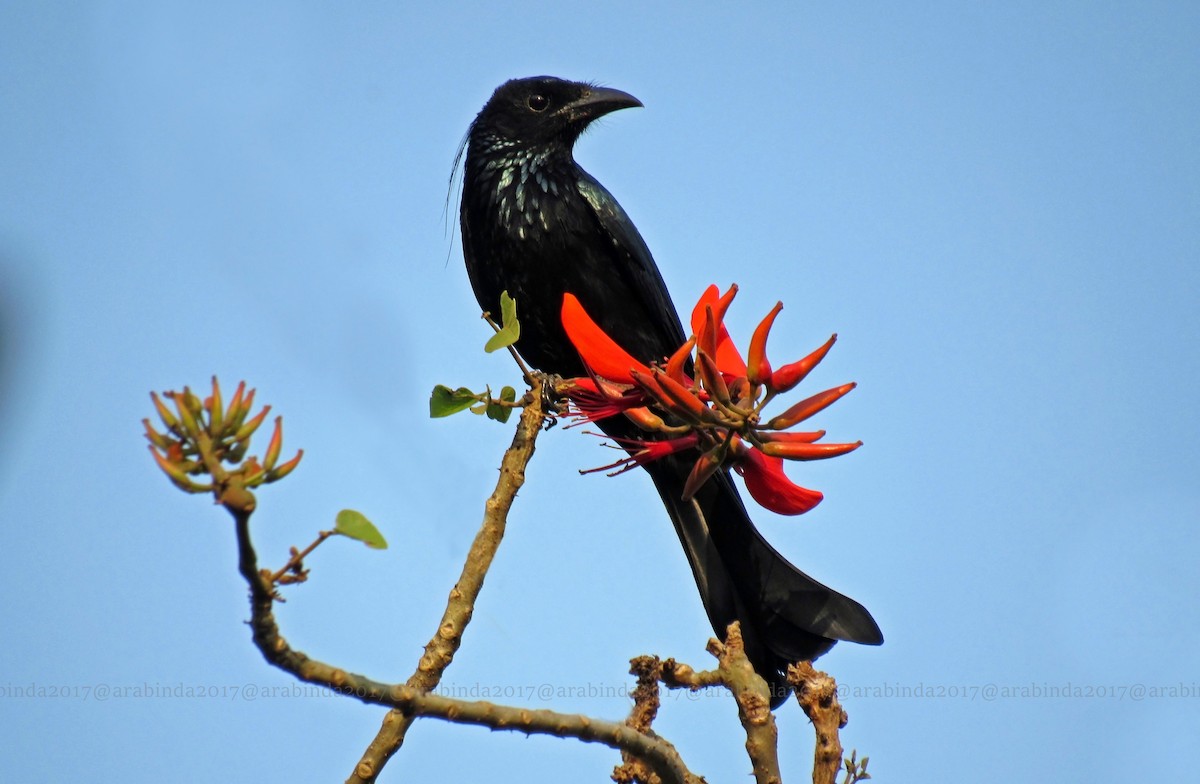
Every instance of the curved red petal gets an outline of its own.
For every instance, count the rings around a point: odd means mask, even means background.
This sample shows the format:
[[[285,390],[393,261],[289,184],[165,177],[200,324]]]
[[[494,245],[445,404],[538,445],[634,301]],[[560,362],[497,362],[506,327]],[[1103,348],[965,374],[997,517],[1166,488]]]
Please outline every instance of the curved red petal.
[[[693,335],[699,336],[704,326],[705,320],[705,312],[707,306],[716,304],[720,298],[719,289],[715,284],[711,284],[701,295],[692,311],[690,323],[692,328]]]
[[[692,382],[684,372],[696,343],[696,339],[693,335],[678,349],[669,358],[665,368],[666,374],[676,381],[686,386],[690,386]]]
[[[823,499],[823,493],[796,485],[784,473],[782,459],[764,455],[756,449],[749,449],[744,454],[738,469],[744,480],[748,492],[755,501],[768,510],[784,515],[799,515],[811,510]]]
[[[586,365],[597,375],[608,380],[631,384],[635,383],[630,371],[635,369],[643,373],[650,374],[649,368],[636,360],[607,335],[591,318],[574,295],[565,293],[561,313],[564,330]]]

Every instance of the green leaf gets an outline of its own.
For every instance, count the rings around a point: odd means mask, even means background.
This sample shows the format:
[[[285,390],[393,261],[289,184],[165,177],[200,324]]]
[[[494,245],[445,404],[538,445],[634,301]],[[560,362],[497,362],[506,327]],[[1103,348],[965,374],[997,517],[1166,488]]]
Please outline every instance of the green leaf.
[[[387,549],[387,543],[384,537],[374,525],[362,514],[354,510],[344,509],[337,514],[334,531],[337,533],[362,542],[373,549]]]
[[[516,300],[510,296],[506,289],[501,294],[501,302],[502,324],[507,325],[517,322]]]
[[[490,402],[485,413],[489,418],[502,423],[506,423],[509,419],[514,409],[510,407],[496,404],[495,402]],[[516,399],[516,393],[514,388],[510,386],[504,386],[501,391],[499,400],[508,403],[513,403]]]
[[[509,296],[508,292],[501,292],[501,329],[485,343],[485,351],[489,353],[511,346],[520,338],[520,324],[516,314],[516,304],[514,299]]]
[[[430,417],[435,418],[449,416],[468,408],[481,400],[479,395],[464,387],[453,390],[443,385],[438,385],[433,389],[429,403]]]

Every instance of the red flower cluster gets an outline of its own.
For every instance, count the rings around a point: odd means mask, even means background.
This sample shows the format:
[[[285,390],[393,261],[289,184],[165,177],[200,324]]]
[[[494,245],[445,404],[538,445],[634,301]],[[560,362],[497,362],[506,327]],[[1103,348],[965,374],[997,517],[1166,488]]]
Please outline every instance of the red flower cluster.
[[[692,337],[662,364],[646,365],[630,356],[595,323],[572,294],[565,294],[562,310],[562,325],[592,376],[571,381],[567,393],[577,417],[591,422],[622,414],[644,430],[661,436],[644,440],[620,440],[630,456],[594,471],[612,469],[614,475],[678,452],[695,449],[700,453],[684,490],[686,500],[721,467],[729,464],[741,475],[751,496],[762,506],[779,514],[796,515],[810,510],[823,499],[822,493],[793,484],[783,471],[783,460],[820,460],[851,452],[863,443],[818,443],[825,431],[793,432],[789,429],[824,409],[855,387],[853,382],[810,396],[764,422],[762,410],[779,394],[791,390],[824,358],[837,336],[801,360],[774,369],[766,356],[767,336],[783,304],[778,302],[756,328],[745,360],[732,341],[722,319],[738,290],[735,284],[722,296],[715,284],[706,290],[691,313]]]

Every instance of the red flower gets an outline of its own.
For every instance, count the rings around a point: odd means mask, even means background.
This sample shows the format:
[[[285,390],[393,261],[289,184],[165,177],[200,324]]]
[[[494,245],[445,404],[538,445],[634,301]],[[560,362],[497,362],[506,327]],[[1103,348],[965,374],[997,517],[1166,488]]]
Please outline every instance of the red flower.
[[[857,449],[862,443],[818,443],[825,431],[789,432],[790,428],[820,412],[854,388],[853,382],[812,395],[764,422],[763,409],[780,393],[795,387],[828,353],[836,336],[800,361],[773,368],[766,355],[767,337],[783,305],[778,302],[756,328],[749,347],[749,363],[743,359],[724,325],[724,316],[738,289],[734,284],[722,295],[714,284],[705,291],[690,316],[694,335],[661,366],[646,367],[619,346],[592,320],[574,295],[565,294],[562,310],[564,328],[592,377],[572,380],[564,390],[572,405],[571,415],[588,422],[621,414],[652,435],[646,439],[615,439],[630,456],[592,471],[610,471],[612,476],[676,453],[692,450],[698,455],[682,494],[686,501],[717,471],[730,465],[741,475],[752,498],[766,508],[784,515],[798,515],[811,509],[824,498],[821,493],[794,484],[783,471],[783,460],[807,461],[834,457]],[[685,373],[689,363],[694,368],[695,379]]]

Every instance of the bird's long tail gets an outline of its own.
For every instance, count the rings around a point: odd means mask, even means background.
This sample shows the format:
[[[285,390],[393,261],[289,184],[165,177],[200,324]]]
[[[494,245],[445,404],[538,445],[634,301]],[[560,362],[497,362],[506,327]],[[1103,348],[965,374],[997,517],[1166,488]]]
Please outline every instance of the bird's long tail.
[[[740,621],[748,657],[755,668],[772,686],[772,706],[780,704],[790,692],[783,677],[788,664],[822,655],[838,640],[874,645],[883,643],[882,633],[871,615],[861,604],[814,580],[791,564],[763,538],[753,524],[728,473],[718,472],[688,501],[682,501],[683,486],[691,469],[691,461],[675,456],[646,465],[681,540],[711,623],[718,636],[723,638],[727,625],[736,620]]]

